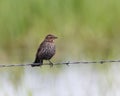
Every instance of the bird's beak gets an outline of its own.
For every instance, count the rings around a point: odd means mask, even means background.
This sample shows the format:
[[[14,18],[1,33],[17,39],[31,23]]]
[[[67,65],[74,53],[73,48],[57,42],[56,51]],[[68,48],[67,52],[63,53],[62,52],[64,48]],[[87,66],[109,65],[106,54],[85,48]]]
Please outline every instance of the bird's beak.
[[[55,39],[59,38],[55,36],[54,39]]]

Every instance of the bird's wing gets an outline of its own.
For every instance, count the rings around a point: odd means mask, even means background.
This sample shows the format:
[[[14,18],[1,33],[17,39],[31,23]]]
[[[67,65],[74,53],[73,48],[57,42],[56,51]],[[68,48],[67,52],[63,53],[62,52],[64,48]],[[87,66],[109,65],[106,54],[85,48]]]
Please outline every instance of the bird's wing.
[[[35,56],[40,58],[41,56],[41,59],[44,51],[45,44],[46,43],[42,42],[39,47],[36,54],[37,55]]]

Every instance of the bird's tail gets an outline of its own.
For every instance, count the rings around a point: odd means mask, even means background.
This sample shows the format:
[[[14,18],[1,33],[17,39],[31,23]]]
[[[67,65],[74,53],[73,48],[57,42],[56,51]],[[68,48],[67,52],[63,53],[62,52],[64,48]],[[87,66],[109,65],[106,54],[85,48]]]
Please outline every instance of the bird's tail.
[[[35,61],[33,62],[34,63],[30,65],[33,67],[41,66],[43,64],[43,60],[35,59]]]

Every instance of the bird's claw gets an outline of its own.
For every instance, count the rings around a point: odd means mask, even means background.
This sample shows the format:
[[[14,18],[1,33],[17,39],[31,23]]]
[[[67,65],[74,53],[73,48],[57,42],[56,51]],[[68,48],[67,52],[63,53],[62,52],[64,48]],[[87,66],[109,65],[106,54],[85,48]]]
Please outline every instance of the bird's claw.
[[[41,68],[41,63],[35,63],[31,64],[32,67],[36,67],[40,66]]]
[[[50,67],[53,67],[53,63],[50,63]]]

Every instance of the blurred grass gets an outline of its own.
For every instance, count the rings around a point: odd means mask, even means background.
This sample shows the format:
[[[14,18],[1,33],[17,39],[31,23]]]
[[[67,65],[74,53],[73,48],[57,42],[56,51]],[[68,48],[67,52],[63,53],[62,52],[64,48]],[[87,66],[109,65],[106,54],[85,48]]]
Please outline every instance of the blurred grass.
[[[0,53],[1,63],[6,63],[31,62],[34,60],[34,56],[36,52],[36,50],[39,45],[39,44],[43,39],[46,34],[51,33],[56,34],[59,38],[57,41],[57,52],[55,61],[60,60],[69,60],[91,59],[115,59],[119,57],[119,45],[120,37],[119,39],[120,31],[119,33],[120,27],[119,29],[120,23],[120,6],[120,1],[118,0],[111,0],[107,1],[101,0],[102,1],[96,0],[90,0],[92,1],[86,0],[19,0],[21,1],[15,0],[1,0],[0,3],[0,45],[1,43],[0,49]]]
[[[120,43],[119,45],[120,39],[120,26],[120,0],[106,0],[108,1],[102,0],[61,0],[0,0],[0,64],[6,63],[7,64],[16,63],[20,63],[33,62],[39,44],[47,34],[52,33],[60,38],[56,41],[57,49],[56,57],[52,59],[54,62],[69,61],[69,60],[73,61],[78,60],[78,61],[82,60],[86,60],[115,59],[119,59]],[[10,80],[12,80],[14,85],[17,84],[24,73],[22,68],[14,68],[10,69],[5,69],[13,76],[10,76]],[[102,69],[101,66],[100,64],[99,68]],[[57,73],[57,67],[56,69],[54,69]]]

